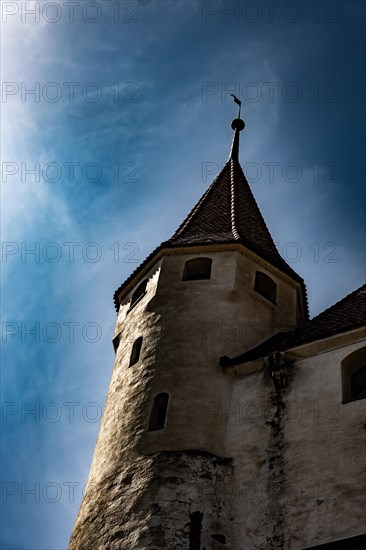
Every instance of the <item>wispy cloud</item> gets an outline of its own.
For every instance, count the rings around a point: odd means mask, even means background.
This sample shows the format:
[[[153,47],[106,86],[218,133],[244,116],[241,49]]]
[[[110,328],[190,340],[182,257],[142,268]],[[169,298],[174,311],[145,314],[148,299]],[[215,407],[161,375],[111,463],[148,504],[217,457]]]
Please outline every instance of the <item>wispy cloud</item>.
[[[169,237],[211,182],[203,179],[203,162],[220,164],[227,160],[232,134],[229,121],[237,114],[229,94],[235,90],[242,99],[246,128],[241,137],[241,159],[260,207],[279,248],[308,284],[311,310],[314,315],[359,285],[364,277],[363,221],[361,184],[364,175],[362,148],[352,142],[360,134],[364,85],[360,44],[363,36],[354,2],[342,3],[342,23],[313,22],[309,3],[301,3],[304,17],[294,24],[280,14],[272,24],[264,14],[255,22],[216,13],[204,20],[201,1],[137,2],[136,22],[114,21],[113,2],[103,0],[101,20],[93,24],[78,14],[72,23],[64,16],[58,23],[49,23],[43,16],[37,24],[29,16],[23,24],[19,12],[3,25],[2,80],[18,84],[19,90],[2,102],[2,162],[12,162],[19,172],[2,182],[3,215],[2,224],[3,240],[16,245],[2,263],[3,281],[8,285],[3,304],[3,320],[7,323],[3,354],[10,365],[3,372],[3,399],[20,407],[4,424],[5,480],[30,487],[36,482],[86,482],[99,422],[87,422],[80,413],[83,404],[95,402],[103,406],[113,362],[112,329],[115,318],[111,294],[136,266],[129,254],[140,263],[159,242]],[[9,527],[3,534],[2,548],[65,548],[82,494],[77,489],[74,503],[63,497],[58,503],[28,501],[22,504],[20,493],[8,497],[3,513]],[[21,406],[57,402],[64,415],[59,422],[35,421],[31,414],[22,422]],[[42,173],[50,162],[62,169],[60,181],[52,181]],[[80,402],[74,423],[68,422],[64,402]],[[94,172],[84,172],[90,162],[100,166],[100,178],[92,182]],[[89,342],[84,327],[95,327],[101,338]],[[28,91],[40,84],[39,100],[22,90],[22,82]],[[30,169],[39,162],[40,181],[22,169]],[[294,163],[300,167],[301,178],[292,182]],[[73,182],[66,163],[77,163]],[[347,56],[339,38],[339,27],[348,46]],[[48,101],[54,91],[61,90],[60,100]],[[67,82],[76,82],[71,101]],[[290,92],[301,90],[301,96],[294,102]],[[70,323],[74,323],[74,341],[70,341]],[[210,94],[203,95],[207,82],[212,84]],[[60,259],[52,262],[52,257],[61,251]],[[276,176],[271,182],[270,163]],[[58,330],[61,339],[51,341]],[[102,96],[93,102],[94,92]]]

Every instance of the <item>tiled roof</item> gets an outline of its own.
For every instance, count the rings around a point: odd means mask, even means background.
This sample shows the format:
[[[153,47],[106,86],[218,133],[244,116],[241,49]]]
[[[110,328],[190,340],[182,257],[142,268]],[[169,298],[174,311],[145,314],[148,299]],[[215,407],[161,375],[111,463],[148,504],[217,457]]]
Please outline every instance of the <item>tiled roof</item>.
[[[278,333],[258,346],[232,359],[226,357],[221,359],[221,365],[226,366],[237,365],[266,356],[270,352],[287,350],[303,344],[322,339],[352,330],[366,325],[366,284],[365,284],[347,296],[312,319],[303,327],[295,331]]]
[[[305,314],[308,319],[306,289],[302,279],[285,261],[279,254],[263,218],[238,160],[239,138],[240,129],[236,128],[229,160],[208,189],[170,239],[160,245],[130,276],[117,290],[114,296],[115,303],[118,311],[117,299],[119,294],[135,276],[152,258],[157,252],[164,248],[173,248],[215,244],[240,243],[301,284],[305,308]]]
[[[238,160],[230,159],[206,192],[168,242],[169,246],[178,247],[189,246],[200,244],[239,242],[279,269],[298,281],[303,281],[281,257],[275,245],[248,184]]]

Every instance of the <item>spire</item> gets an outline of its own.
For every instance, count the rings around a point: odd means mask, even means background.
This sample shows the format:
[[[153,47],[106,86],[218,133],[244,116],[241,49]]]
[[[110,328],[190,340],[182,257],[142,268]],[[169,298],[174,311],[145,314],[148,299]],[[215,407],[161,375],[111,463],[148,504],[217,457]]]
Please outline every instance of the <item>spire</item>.
[[[240,131],[241,131],[245,128],[245,124],[243,120],[239,118],[232,120],[231,126],[234,131],[234,134],[230,153],[229,160],[233,160],[238,162],[239,158],[239,137]]]
[[[158,251],[163,249],[221,244],[240,243],[256,254],[294,279],[304,285],[302,278],[290,267],[280,255],[276,247],[256,202],[239,162],[239,134],[245,128],[245,123],[240,117],[240,101],[234,97],[235,102],[239,104],[239,117],[233,120],[231,126],[234,131],[233,140],[229,158],[219,174],[170,239],[162,243],[131,275],[115,293],[116,304],[118,294],[129,282],[144,265],[150,261]]]
[[[237,119],[233,119],[231,126],[234,131],[234,133],[232,145],[229,158],[233,160],[238,161],[239,157],[239,134],[245,127],[244,121],[240,118],[241,112],[241,102],[234,94],[230,94],[233,98],[235,103],[239,106],[238,115]]]
[[[235,118],[230,126],[234,129],[234,134],[229,159],[220,173],[171,238],[163,244],[169,247],[180,247],[238,242],[242,244],[270,263],[297,280],[301,279],[283,259],[279,254],[249,186],[238,159],[239,155],[239,135],[246,125],[241,118]],[[239,106],[239,115],[240,111],[239,100],[234,97]]]

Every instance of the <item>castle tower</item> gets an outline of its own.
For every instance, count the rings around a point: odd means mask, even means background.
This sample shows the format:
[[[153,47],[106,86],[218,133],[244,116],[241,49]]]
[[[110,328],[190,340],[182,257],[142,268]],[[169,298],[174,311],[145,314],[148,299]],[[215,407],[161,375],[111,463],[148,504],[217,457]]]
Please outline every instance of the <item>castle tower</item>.
[[[118,315],[114,337],[115,363],[86,492],[70,541],[69,550],[156,549],[197,549],[236,548],[233,524],[239,520],[230,499],[235,485],[235,457],[228,432],[226,415],[211,414],[230,406],[234,380],[223,366],[223,356],[233,356],[256,346],[276,333],[301,327],[307,319],[306,295],[303,281],[280,256],[262,217],[239,162],[239,135],[245,123],[239,118],[232,122],[234,133],[229,159],[217,177],[171,238],[152,252],[115,293],[115,302]]]

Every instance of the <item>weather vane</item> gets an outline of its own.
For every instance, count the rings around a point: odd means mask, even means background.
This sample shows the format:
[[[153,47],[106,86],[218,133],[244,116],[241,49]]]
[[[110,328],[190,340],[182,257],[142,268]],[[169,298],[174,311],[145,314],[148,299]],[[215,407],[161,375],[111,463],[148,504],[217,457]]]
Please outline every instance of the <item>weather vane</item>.
[[[239,105],[238,119],[239,118],[240,120],[241,108],[241,102],[234,94],[230,94],[233,98],[235,103]]]

